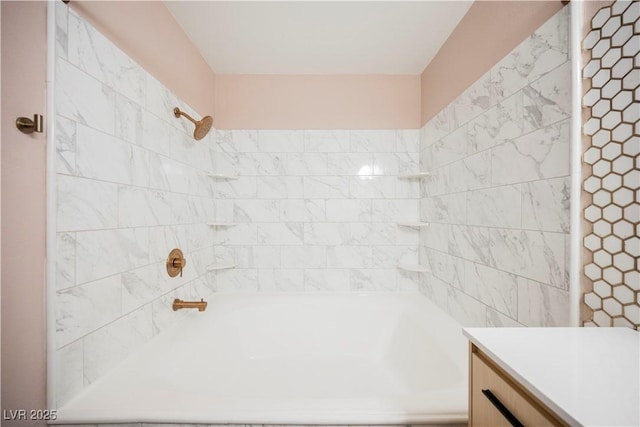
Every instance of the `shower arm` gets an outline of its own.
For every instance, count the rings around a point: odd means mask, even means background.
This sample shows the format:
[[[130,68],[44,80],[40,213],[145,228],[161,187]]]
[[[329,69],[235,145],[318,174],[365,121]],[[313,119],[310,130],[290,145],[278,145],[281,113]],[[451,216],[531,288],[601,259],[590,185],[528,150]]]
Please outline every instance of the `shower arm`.
[[[193,134],[194,139],[199,140],[205,137],[211,128],[213,123],[213,119],[209,116],[204,116],[198,121],[194,119],[188,114],[183,112],[176,106],[173,111],[176,118],[183,116],[185,117],[195,125],[195,128]]]
[[[191,117],[191,116],[186,113],[182,111],[177,107],[174,108],[174,113],[175,117],[179,118],[181,115],[185,117],[189,120],[196,125],[198,125],[198,121],[197,121]]]

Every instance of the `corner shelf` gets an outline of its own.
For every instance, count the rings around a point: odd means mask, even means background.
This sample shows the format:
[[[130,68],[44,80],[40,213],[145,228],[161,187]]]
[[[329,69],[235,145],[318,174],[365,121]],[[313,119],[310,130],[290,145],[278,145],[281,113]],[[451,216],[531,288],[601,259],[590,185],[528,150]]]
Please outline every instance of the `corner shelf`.
[[[207,222],[207,225],[213,227],[230,227],[238,225],[236,224],[238,223],[228,222],[223,222],[214,221],[210,222]]]
[[[419,264],[403,264],[401,263],[397,265],[398,269],[411,272],[425,273],[429,272],[429,268],[426,266]]]
[[[221,180],[234,180],[238,179],[238,176],[232,175],[213,173],[206,173],[207,176],[214,179]]]
[[[414,228],[418,228],[425,227],[429,226],[429,223],[423,222],[398,222],[397,225],[405,227]]]
[[[418,179],[430,176],[430,172],[421,172],[410,174],[408,174],[398,175],[399,180],[400,179]]]
[[[205,268],[208,271],[214,271],[228,269],[232,269],[236,267],[237,263],[234,262],[230,263],[217,263],[211,264]]]

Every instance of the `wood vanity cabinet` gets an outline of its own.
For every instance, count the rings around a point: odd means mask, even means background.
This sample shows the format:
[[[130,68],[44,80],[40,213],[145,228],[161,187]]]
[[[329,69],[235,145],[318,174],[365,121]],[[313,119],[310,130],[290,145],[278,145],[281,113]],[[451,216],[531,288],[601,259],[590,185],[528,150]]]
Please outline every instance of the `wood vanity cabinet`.
[[[504,426],[568,426],[563,421],[508,374],[494,363],[491,358],[483,353],[474,345],[470,343],[470,372],[469,379],[470,383],[469,400],[469,426],[473,427]]]

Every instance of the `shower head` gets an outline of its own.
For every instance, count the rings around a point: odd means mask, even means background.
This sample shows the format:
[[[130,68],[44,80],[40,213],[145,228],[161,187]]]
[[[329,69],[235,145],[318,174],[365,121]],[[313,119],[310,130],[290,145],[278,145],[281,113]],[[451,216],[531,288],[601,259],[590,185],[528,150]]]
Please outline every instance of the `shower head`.
[[[193,123],[194,123],[195,127],[193,135],[194,139],[199,140],[205,137],[211,128],[213,123],[213,120],[211,116],[204,116],[201,120],[197,121],[176,107],[174,110],[174,115],[179,118],[181,115],[185,117]]]

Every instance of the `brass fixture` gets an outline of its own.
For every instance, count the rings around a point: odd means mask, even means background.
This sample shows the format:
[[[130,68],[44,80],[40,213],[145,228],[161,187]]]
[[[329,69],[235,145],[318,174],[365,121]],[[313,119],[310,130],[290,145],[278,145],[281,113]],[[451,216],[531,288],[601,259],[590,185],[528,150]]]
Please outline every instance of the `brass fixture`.
[[[203,117],[200,121],[197,121],[182,111],[178,107],[174,107],[174,115],[178,118],[182,115],[192,122],[195,126],[193,136],[196,140],[200,140],[206,136],[212,126],[213,120],[211,116],[207,116]]]
[[[207,307],[207,301],[206,303],[202,297],[200,301],[184,301],[180,299],[175,298],[172,305],[173,311],[178,311],[176,310],[187,308],[197,308],[201,312],[205,311]]]
[[[182,251],[178,248],[174,248],[170,253],[167,259],[166,266],[168,275],[171,277],[175,277],[179,274],[182,278],[182,271],[186,264],[186,259],[185,259]]]
[[[43,116],[38,114],[34,114],[33,120],[29,118],[25,117],[20,117],[16,119],[16,127],[22,132],[26,134],[30,134],[34,132],[42,133],[44,129],[43,122]]]

